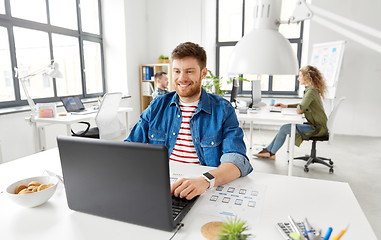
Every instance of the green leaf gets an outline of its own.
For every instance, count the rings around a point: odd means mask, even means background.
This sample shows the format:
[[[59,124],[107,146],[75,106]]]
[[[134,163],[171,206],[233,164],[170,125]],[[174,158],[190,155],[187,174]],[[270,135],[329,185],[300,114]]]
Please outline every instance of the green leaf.
[[[246,221],[241,220],[237,218],[237,215],[234,219],[232,218],[228,218],[223,224],[223,228],[219,237],[220,240],[246,240],[252,234],[243,234],[244,231],[248,230],[248,226],[246,226]]]
[[[205,78],[212,81],[202,85],[203,88],[208,92],[213,93],[217,95],[219,95],[223,97],[226,94],[227,90],[222,90],[221,87],[221,81],[222,77],[219,79],[215,76],[211,70],[208,70],[208,74]],[[230,83],[229,80],[228,83]]]

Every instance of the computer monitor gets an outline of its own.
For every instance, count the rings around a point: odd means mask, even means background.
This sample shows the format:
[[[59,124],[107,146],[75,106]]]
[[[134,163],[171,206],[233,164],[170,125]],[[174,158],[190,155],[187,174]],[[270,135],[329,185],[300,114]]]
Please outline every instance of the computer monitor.
[[[258,108],[262,107],[266,105],[265,103],[261,102],[261,81],[259,80],[253,80],[251,81],[252,93],[252,102],[250,106],[252,108]]]
[[[239,80],[235,78],[234,77],[233,81],[231,93],[230,101],[236,109],[237,105],[237,99],[239,87]]]

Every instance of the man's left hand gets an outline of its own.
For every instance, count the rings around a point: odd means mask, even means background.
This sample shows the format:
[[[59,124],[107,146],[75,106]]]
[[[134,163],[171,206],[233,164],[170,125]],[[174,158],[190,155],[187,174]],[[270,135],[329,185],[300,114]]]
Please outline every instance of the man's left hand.
[[[202,177],[199,177],[195,178],[182,178],[177,181],[171,185],[171,192],[174,196],[178,197],[185,198],[188,200],[190,200],[196,196],[200,195],[205,192],[208,188],[209,186],[209,182],[207,181]]]

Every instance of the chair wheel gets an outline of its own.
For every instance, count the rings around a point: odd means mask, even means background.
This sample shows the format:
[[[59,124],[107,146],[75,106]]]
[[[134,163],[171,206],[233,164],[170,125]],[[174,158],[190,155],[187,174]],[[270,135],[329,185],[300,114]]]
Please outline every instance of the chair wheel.
[[[332,165],[335,163],[333,161],[329,161],[329,164]]]
[[[309,168],[307,167],[305,167],[304,170],[304,172],[309,172]]]
[[[333,173],[334,171],[333,167],[332,169],[331,167],[329,170],[329,173]]]

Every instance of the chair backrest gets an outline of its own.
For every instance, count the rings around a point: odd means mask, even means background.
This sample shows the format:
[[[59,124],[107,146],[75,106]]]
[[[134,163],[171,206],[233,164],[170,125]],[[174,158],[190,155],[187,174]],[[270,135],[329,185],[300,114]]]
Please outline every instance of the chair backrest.
[[[330,114],[328,118],[327,125],[327,127],[329,131],[329,144],[331,144],[333,140],[334,134],[334,122],[337,115],[338,110],[341,104],[345,99],[347,97],[343,97],[341,98],[340,98]]]
[[[99,131],[100,139],[114,139],[120,136],[126,132],[118,117],[118,109],[121,101],[122,93],[117,92],[115,93],[106,93],[103,98],[98,112],[95,121],[98,127]]]

